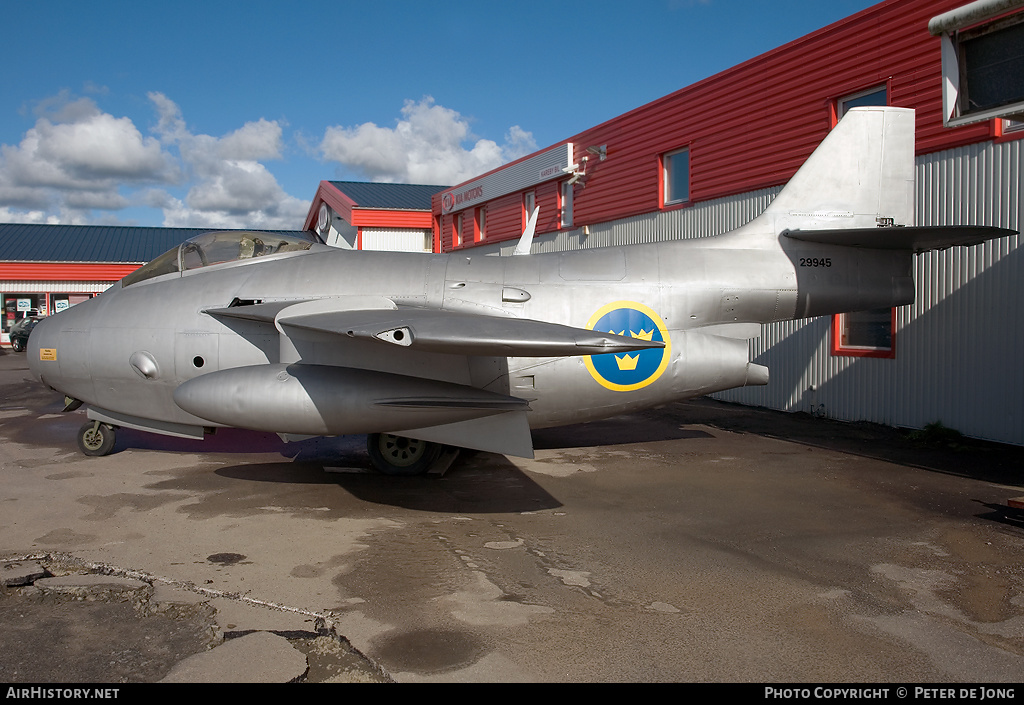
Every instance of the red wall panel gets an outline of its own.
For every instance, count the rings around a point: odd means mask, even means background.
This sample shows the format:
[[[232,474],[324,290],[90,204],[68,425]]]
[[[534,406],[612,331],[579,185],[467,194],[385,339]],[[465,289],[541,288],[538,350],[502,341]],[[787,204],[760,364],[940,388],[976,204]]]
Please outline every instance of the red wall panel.
[[[410,211],[352,208],[349,215],[351,225],[356,226],[391,228],[430,228],[432,223],[432,216],[430,212],[424,211]]]
[[[0,262],[0,280],[17,281],[101,281],[110,282],[117,281],[139,268],[141,264],[65,263],[49,263]]]
[[[569,138],[574,145],[576,162],[586,155],[587,146],[607,144],[607,161],[588,160],[586,186],[574,191],[574,223],[576,227],[659,210],[659,155],[684,146],[690,146],[691,201],[701,201],[786,183],[831,128],[831,112],[835,99],[884,83],[889,89],[889,104],[917,109],[917,153],[922,154],[994,138],[992,122],[951,129],[942,126],[940,41],[926,30],[930,18],[962,5],[965,0],[890,0]],[[514,198],[493,202],[487,240],[516,238],[521,231],[519,193]],[[537,232],[558,230],[557,182],[536,187],[542,217]]]

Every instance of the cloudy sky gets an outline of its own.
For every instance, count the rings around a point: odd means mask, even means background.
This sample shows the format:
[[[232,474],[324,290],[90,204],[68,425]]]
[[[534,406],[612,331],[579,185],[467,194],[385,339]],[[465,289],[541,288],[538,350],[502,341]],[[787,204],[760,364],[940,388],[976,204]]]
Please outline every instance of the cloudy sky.
[[[0,49],[0,222],[98,223],[209,227],[300,228],[321,179],[454,184],[558,141],[870,6],[868,0],[698,0],[443,2],[412,1],[249,2],[220,0],[156,2],[18,0],[3,3],[4,40]]]

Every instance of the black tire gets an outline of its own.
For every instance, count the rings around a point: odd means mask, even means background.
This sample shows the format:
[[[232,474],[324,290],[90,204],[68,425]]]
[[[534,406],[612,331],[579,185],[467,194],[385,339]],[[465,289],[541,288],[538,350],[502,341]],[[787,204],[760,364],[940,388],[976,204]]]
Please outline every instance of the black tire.
[[[436,443],[389,434],[374,433],[367,436],[367,449],[374,467],[380,472],[387,475],[410,476],[426,474],[440,454],[441,446]]]
[[[113,449],[115,442],[115,430],[112,426],[105,424],[96,425],[93,421],[82,426],[79,430],[77,438],[79,448],[84,455],[96,457],[108,455]]]
[[[13,338],[11,341],[12,347],[14,352],[22,352],[24,349],[24,345],[23,341],[19,338]]]

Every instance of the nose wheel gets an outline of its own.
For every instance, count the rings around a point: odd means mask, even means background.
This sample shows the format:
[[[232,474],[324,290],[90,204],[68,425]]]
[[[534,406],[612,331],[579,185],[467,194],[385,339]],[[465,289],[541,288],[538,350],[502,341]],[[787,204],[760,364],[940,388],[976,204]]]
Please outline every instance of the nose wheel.
[[[374,433],[367,436],[367,449],[374,467],[381,473],[389,475],[421,475],[427,473],[440,454],[441,446],[436,443],[389,434]]]
[[[115,430],[113,426],[96,421],[87,423],[80,428],[77,436],[78,446],[82,453],[88,456],[104,456],[109,454],[113,449],[115,442]]]

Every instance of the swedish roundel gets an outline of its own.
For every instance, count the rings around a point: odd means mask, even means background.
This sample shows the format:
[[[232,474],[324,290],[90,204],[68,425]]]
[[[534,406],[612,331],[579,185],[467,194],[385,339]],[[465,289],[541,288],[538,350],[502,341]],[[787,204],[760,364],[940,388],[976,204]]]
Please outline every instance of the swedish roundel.
[[[664,323],[655,311],[642,304],[628,301],[619,301],[604,306],[592,316],[586,327],[590,329],[634,338],[664,342],[666,347],[648,349],[626,353],[611,353],[584,357],[587,369],[597,382],[606,388],[615,391],[630,391],[643,388],[657,380],[666,368],[670,357],[671,342]]]

